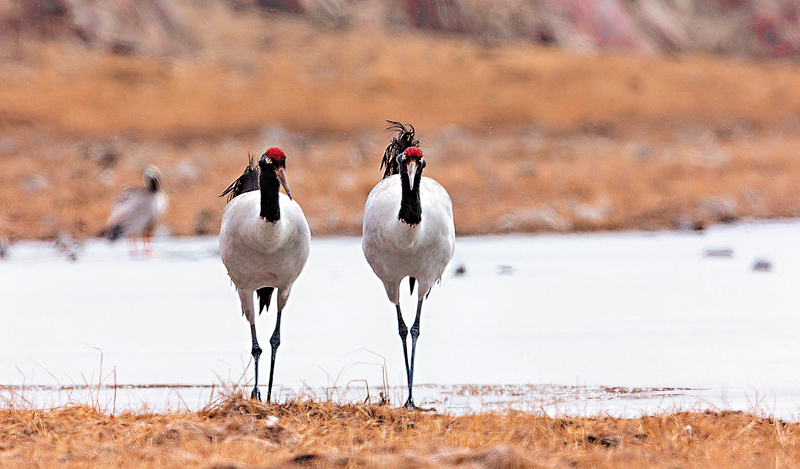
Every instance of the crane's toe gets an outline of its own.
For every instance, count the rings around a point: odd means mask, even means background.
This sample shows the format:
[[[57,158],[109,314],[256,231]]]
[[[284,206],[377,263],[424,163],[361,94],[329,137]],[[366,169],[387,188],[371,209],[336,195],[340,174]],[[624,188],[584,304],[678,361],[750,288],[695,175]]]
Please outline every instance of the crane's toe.
[[[261,399],[261,394],[259,389],[257,388],[259,387],[254,387],[253,391],[251,393],[251,399],[254,400],[258,400],[260,403]]]

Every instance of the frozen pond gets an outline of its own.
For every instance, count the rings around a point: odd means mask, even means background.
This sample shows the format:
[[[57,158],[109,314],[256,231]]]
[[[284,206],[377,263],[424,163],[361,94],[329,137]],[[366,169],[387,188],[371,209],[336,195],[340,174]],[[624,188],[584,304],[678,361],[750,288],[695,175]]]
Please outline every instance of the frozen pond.
[[[750,410],[796,420],[800,415],[800,221],[715,226],[703,233],[635,233],[476,237],[458,238],[455,259],[425,305],[417,354],[416,402],[454,411],[521,408],[558,412],[636,415],[657,410],[706,408]],[[144,402],[155,408],[203,407],[217,390],[251,380],[249,327],[241,314],[237,296],[218,257],[215,238],[157,240],[152,259],[130,258],[126,244],[88,241],[77,263],[68,261],[48,243],[15,243],[8,258],[0,262],[0,397],[40,405],[93,400],[113,408],[140,408]],[[393,403],[403,402],[404,368],[394,310],[360,252],[360,238],[325,238],[313,240],[309,262],[295,285],[285,312],[275,377],[281,399],[299,395],[327,396],[347,400],[365,400],[367,384],[374,400],[385,384]],[[267,347],[275,316],[274,310],[258,318],[259,338]],[[413,320],[413,300],[403,297],[408,324]],[[758,259],[768,260],[771,270],[753,270]],[[454,275],[458,266],[465,267],[465,275]]]

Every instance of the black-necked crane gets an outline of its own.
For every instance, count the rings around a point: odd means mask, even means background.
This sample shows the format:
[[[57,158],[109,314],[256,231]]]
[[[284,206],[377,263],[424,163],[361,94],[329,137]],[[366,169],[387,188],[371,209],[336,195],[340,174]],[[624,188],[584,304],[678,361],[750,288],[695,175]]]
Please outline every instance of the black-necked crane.
[[[262,400],[258,385],[259,361],[262,350],[257,341],[253,293],[257,292],[259,300],[259,314],[269,307],[273,290],[277,289],[277,316],[275,328],[270,340],[272,346],[267,402],[271,399],[276,353],[280,340],[281,315],[290,293],[293,284],[302,271],[309,253],[310,231],[301,207],[292,199],[285,173],[286,155],[281,149],[274,147],[264,152],[256,166],[251,159],[244,173],[220,195],[230,195],[222,217],[219,241],[221,259],[239,295],[243,314],[250,324],[255,375],[255,384],[250,398]],[[280,186],[284,187],[286,194],[280,193]]]
[[[362,250],[370,266],[383,283],[389,299],[396,307],[399,334],[402,341],[407,375],[408,395],[405,407],[414,408],[413,393],[413,382],[416,346],[420,330],[420,319],[423,302],[433,285],[439,281],[454,252],[455,234],[451,199],[445,189],[435,180],[421,176],[426,164],[412,125],[406,126],[398,122],[387,121],[390,125],[387,130],[397,131],[398,135],[385,150],[381,168],[385,167],[384,178],[371,191],[366,202],[363,226]],[[401,281],[408,276],[412,295],[416,281],[418,299],[415,320],[410,330],[412,339],[410,360],[408,355],[407,336],[409,331],[403,319],[399,299]]]
[[[117,196],[110,216],[103,231],[104,236],[111,241],[124,237],[128,238],[131,244],[132,252],[136,249],[136,239],[141,236],[145,253],[149,254],[151,249],[150,244],[153,232],[167,207],[167,198],[162,188],[161,173],[157,167],[150,165],[145,168],[142,175],[144,187],[128,187],[122,190]]]

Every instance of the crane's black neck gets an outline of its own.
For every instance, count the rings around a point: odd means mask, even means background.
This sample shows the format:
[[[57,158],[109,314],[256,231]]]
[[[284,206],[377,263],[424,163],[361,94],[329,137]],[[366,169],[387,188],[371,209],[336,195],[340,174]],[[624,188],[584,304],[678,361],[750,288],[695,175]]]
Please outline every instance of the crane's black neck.
[[[280,219],[279,192],[280,184],[273,166],[265,162],[260,162],[260,183],[261,205],[260,216],[268,222],[274,223]]]
[[[397,217],[402,221],[412,226],[420,223],[421,219],[420,185],[421,183],[423,166],[419,165],[416,169],[413,188],[410,184],[410,179],[407,170],[407,166],[400,171],[402,194],[400,210]]]

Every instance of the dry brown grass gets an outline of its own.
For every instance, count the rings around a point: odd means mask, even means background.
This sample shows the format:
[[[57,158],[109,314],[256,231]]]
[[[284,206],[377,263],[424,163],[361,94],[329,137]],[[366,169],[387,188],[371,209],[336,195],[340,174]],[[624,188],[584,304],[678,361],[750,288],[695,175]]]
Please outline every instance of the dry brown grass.
[[[299,20],[233,13],[214,3],[178,2],[198,40],[197,56],[165,60],[102,54],[75,45],[26,41],[0,45],[0,236],[46,238],[61,230],[92,237],[101,229],[114,195],[122,186],[137,182],[142,166],[152,162],[163,168],[172,205],[164,222],[175,235],[217,230],[224,203],[215,196],[242,171],[248,151],[260,154],[269,145],[281,145],[288,151],[290,183],[316,234],[358,234],[365,197],[380,176],[378,161],[387,142],[384,119],[391,118],[415,124],[429,163],[426,174],[443,182],[453,199],[459,234],[517,231],[562,231],[633,228],[660,229],[749,217],[797,216],[800,211],[800,138],[800,68],[788,63],[759,63],[702,56],[651,58],[629,55],[582,55],[521,44],[489,44],[457,37],[364,30],[324,30]],[[110,143],[119,156],[117,164],[106,167],[101,150]]]
[[[48,410],[8,408],[0,411],[0,466],[9,467],[297,467],[471,467],[475,468],[548,467],[796,467],[800,462],[800,424],[736,412],[668,413],[632,419],[604,418],[555,418],[518,412],[458,416],[412,411],[382,405],[342,405],[329,402],[297,401],[279,405],[264,405],[233,394],[198,412],[156,414],[139,412],[110,415],[88,406],[73,406]]]

